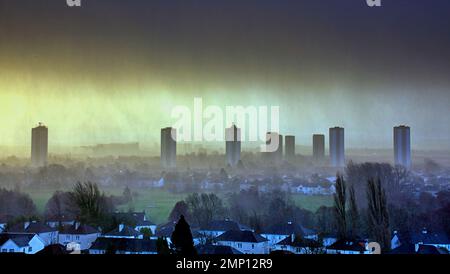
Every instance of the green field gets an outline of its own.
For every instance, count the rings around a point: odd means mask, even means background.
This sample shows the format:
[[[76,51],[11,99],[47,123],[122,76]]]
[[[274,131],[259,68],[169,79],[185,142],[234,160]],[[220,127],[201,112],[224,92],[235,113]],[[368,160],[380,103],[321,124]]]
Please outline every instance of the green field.
[[[133,198],[133,202],[119,207],[119,210],[123,210],[126,211],[130,209],[137,211],[145,210],[149,218],[154,222],[158,224],[166,221],[169,214],[176,202],[184,199],[188,194],[176,194],[160,189],[131,189],[132,193],[136,192],[137,196]],[[332,196],[308,196],[299,194],[295,194],[291,196],[298,207],[299,206],[308,210],[314,211],[322,205],[329,206],[333,204]],[[43,213],[47,202],[54,192],[54,190],[52,189],[39,188],[41,189],[29,189],[23,191],[29,194],[35,203],[40,213]],[[108,195],[122,195],[123,189],[121,188],[106,188],[102,190]],[[218,195],[223,197],[224,194],[219,193]]]

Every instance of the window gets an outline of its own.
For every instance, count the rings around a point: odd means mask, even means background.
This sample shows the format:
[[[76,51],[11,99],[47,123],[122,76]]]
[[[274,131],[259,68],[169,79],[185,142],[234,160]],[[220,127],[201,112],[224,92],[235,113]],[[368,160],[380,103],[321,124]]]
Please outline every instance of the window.
[[[240,243],[237,244],[238,248],[242,248],[242,244]]]
[[[2,252],[5,253],[7,252],[7,249],[2,249]]]
[[[14,253],[14,249],[9,249],[10,254],[11,253]]]
[[[253,243],[252,245],[252,249],[254,249],[255,248]]]
[[[28,252],[32,252],[32,248],[31,245],[28,249]]]

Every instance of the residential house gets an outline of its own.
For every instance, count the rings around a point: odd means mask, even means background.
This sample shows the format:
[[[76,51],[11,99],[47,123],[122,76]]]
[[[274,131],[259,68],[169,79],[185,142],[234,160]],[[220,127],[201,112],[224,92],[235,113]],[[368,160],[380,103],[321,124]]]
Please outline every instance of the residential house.
[[[46,218],[46,223],[49,227],[56,228],[63,226],[72,225],[76,223],[75,218],[70,217],[72,216],[65,215],[61,215],[59,216],[55,215]]]
[[[367,242],[362,240],[342,239],[343,240],[339,240],[326,248],[326,253],[329,254],[368,254],[372,253],[367,249]]]
[[[132,239],[134,238],[139,239],[143,239],[143,233],[137,231],[132,227],[122,224],[120,224],[117,228],[109,232],[102,235],[101,236],[101,237],[108,238],[125,238]]]
[[[436,232],[428,231],[425,227],[421,232],[417,233],[412,233],[411,236],[411,241],[414,245],[415,243],[416,250],[418,250],[420,245],[429,245],[433,246],[447,249],[447,251],[450,251],[450,241],[446,234],[443,232]]]
[[[269,240],[269,244],[272,246],[285,239],[288,237],[301,237],[309,239],[317,239],[317,233],[298,224],[293,222],[282,223],[276,224],[264,230],[261,234],[264,237]]]
[[[41,222],[36,221],[32,221],[30,222],[25,222],[17,224],[9,229],[8,229],[7,233],[33,233],[38,235],[44,242],[45,246],[58,243],[58,229],[56,228],[49,227],[49,226]]]
[[[198,229],[198,232],[206,237],[210,238],[214,238],[219,236],[227,231],[232,230],[250,230],[250,229],[237,223],[237,222],[229,220],[214,220],[209,223],[205,226]]]
[[[100,236],[100,232],[96,229],[88,225],[83,225],[79,223],[76,223],[72,225],[67,225],[63,227],[59,232],[59,244],[66,246],[69,244],[75,243],[79,245],[81,250],[85,250],[89,249],[94,241]]]
[[[214,239],[214,242],[218,245],[230,246],[245,254],[269,254],[269,247],[268,240],[262,236],[252,231],[244,230],[246,231],[238,230],[231,230],[222,234]]]
[[[13,233],[2,233],[0,236],[0,253],[17,253],[34,254],[38,252],[43,249],[44,249],[45,245],[44,241],[37,235],[33,233],[21,233],[17,234]]]
[[[98,238],[92,245],[89,250],[89,254],[145,254],[157,254],[157,240],[151,239],[122,238]]]
[[[325,249],[322,244],[315,240],[290,236],[292,237],[287,237],[283,240],[273,245],[272,250],[275,251],[279,250],[288,252],[294,254],[321,254],[325,253]]]
[[[121,222],[130,226],[133,226],[135,230],[140,231],[141,231],[141,229],[147,228],[151,230],[152,234],[155,234],[157,226],[152,222],[148,219],[147,219],[145,211],[141,212],[118,212],[114,213],[114,217],[115,217],[117,221]]]

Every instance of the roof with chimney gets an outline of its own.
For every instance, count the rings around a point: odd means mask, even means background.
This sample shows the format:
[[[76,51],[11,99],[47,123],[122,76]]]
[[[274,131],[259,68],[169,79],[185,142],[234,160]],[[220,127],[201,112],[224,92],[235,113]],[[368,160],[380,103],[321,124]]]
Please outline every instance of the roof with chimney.
[[[137,231],[132,227],[124,225],[119,225],[117,228],[109,232],[104,234],[104,236],[123,237],[138,237],[142,235],[144,235],[143,234]]]
[[[88,225],[80,224],[75,224],[73,225],[69,225],[63,226],[60,230],[60,234],[64,234],[81,235],[95,234],[99,233],[99,231],[93,227]]]
[[[303,238],[299,239],[298,238],[292,239],[292,237],[286,237],[286,238],[277,243],[276,245],[280,245],[296,247],[319,247],[321,246],[320,243],[314,240],[310,239]]]
[[[230,231],[227,231],[221,235],[215,238],[216,241],[223,241],[242,242],[259,243],[268,241],[267,239],[258,234],[251,231],[232,230],[228,230]]]
[[[311,235],[315,234],[315,231],[308,229],[297,223],[293,222],[284,222],[286,223],[281,223],[273,225],[263,231],[262,234],[284,235],[291,235],[302,236]]]
[[[12,228],[8,229],[8,232],[17,233],[34,233],[38,234],[41,233],[56,232],[58,228],[53,228],[41,222],[36,221],[33,221],[29,222],[25,222],[19,223],[13,226]]]
[[[366,251],[366,245],[365,241],[359,240],[345,239],[341,239],[331,245],[327,247],[327,249],[334,250],[354,251],[362,252]]]

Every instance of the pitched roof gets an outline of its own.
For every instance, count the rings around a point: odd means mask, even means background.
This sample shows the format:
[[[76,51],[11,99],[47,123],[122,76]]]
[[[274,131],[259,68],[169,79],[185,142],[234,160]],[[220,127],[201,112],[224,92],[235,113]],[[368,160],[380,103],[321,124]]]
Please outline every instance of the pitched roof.
[[[2,245],[8,241],[8,240],[12,240],[18,247],[24,247],[28,245],[28,244],[34,236],[37,236],[34,234],[25,234],[7,233],[4,233],[0,234],[0,245]]]
[[[60,244],[54,244],[46,246],[43,250],[42,250],[36,253],[39,255],[61,255],[68,254],[70,253],[65,246],[64,246]]]
[[[119,227],[109,232],[104,234],[106,236],[114,236],[133,237],[137,237],[141,235],[143,234],[137,231],[133,228],[129,226],[123,226],[121,230],[120,227],[121,229],[120,225]]]
[[[157,240],[139,239],[117,238],[98,238],[91,246],[90,250],[106,250],[111,249],[115,250],[119,252],[157,252]]]
[[[198,254],[206,254],[210,255],[217,254],[221,255],[236,254],[241,254],[243,253],[239,251],[232,247],[228,246],[218,245],[213,245],[209,244],[207,245],[200,245],[196,246],[196,247]]]
[[[155,232],[155,236],[158,237],[171,237],[175,227],[175,223],[173,222],[168,222],[168,223],[158,226]]]
[[[344,240],[339,240],[331,245],[327,247],[327,249],[336,250],[355,251],[363,252],[366,251],[365,243],[364,241],[356,240],[350,240],[342,239]]]
[[[38,233],[56,232],[58,228],[52,228],[45,224],[40,222],[33,221],[31,222],[24,222],[17,224],[10,229],[9,228],[8,232],[17,233],[35,233],[40,234]]]
[[[430,245],[419,245],[419,247],[417,253],[418,254],[437,254],[435,255],[444,254],[449,254],[449,252],[445,249]]]
[[[297,223],[291,222],[287,222],[285,223],[280,223],[273,225],[265,230],[264,230],[262,234],[286,235],[293,235],[302,236],[311,235],[315,233],[313,230],[305,228]]]
[[[320,243],[314,240],[310,239],[303,238],[300,240],[299,241],[296,237],[293,241],[291,237],[286,237],[286,238],[277,243],[276,245],[283,245],[297,247],[317,247],[321,246]]]
[[[215,238],[216,241],[224,241],[243,242],[247,242],[256,243],[269,241],[267,239],[258,234],[251,231],[230,230],[228,231],[227,231],[221,235]]]
[[[199,230],[210,231],[220,231],[237,230],[241,230],[241,228],[239,224],[237,222],[228,220],[214,220],[209,223],[204,227],[203,227]]]
[[[73,225],[69,225],[63,226],[61,230],[60,229],[60,234],[68,234],[81,235],[94,234],[99,233],[99,231],[91,226],[87,225],[80,224],[80,225],[75,224]]]

